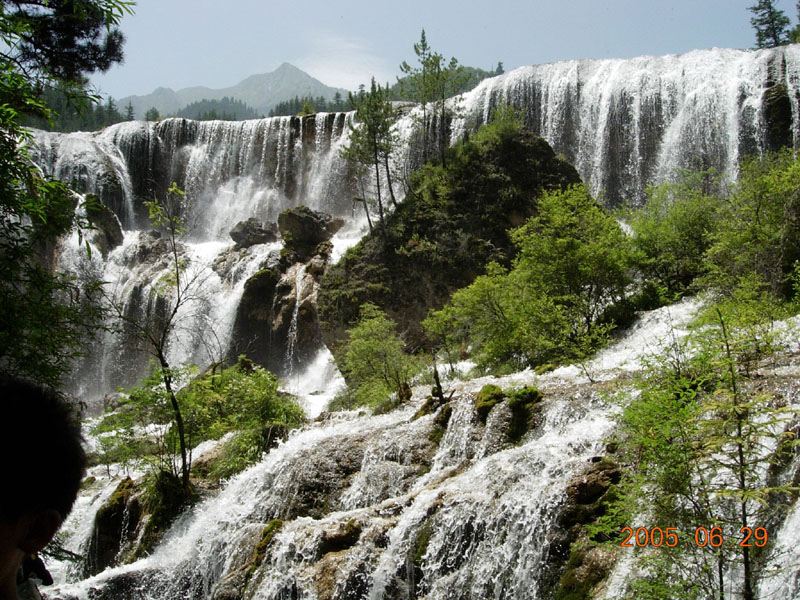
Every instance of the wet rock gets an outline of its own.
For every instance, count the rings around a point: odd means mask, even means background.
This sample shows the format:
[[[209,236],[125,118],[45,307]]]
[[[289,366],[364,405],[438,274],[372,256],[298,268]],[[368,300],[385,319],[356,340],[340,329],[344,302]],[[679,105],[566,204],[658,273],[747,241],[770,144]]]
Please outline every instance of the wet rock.
[[[619,483],[621,476],[621,472],[618,465],[610,460],[601,460],[593,463],[591,467],[569,485],[567,489],[567,496],[571,502],[583,505],[590,504],[601,498],[613,484]]]
[[[264,223],[253,217],[243,221],[239,222],[230,230],[229,235],[235,243],[236,249],[246,248],[258,244],[264,244],[277,241],[278,237],[278,228],[276,224],[272,223]]]
[[[100,250],[105,259],[111,250],[122,244],[124,238],[120,222],[112,210],[105,206],[95,197],[92,202],[88,202],[86,211],[88,220],[95,229],[91,236],[91,240]]]
[[[141,505],[136,495],[137,491],[136,486],[131,478],[126,478],[121,482],[108,500],[101,506],[96,515],[94,528],[87,551],[87,559],[84,565],[84,577],[92,576],[117,563],[120,555],[130,540],[135,540],[135,534],[141,515]]]
[[[325,530],[322,534],[319,547],[319,554],[323,555],[334,552],[338,552],[349,549],[357,543],[362,531],[362,525],[354,520],[350,520],[345,523],[337,523],[335,528]]]
[[[314,211],[304,206],[285,210],[278,216],[278,226],[286,248],[296,253],[299,260],[304,262],[310,258],[319,244],[331,238],[344,224],[343,219]]]

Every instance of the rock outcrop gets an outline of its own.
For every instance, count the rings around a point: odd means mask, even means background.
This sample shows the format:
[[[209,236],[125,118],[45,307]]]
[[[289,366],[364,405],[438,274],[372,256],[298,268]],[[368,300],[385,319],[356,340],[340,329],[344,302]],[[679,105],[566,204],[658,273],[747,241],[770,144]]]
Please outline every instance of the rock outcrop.
[[[320,348],[321,338],[317,306],[319,279],[327,268],[333,248],[329,239],[342,225],[343,221],[302,207],[282,212],[278,222],[285,245],[279,257],[270,257],[263,268],[247,280],[237,312],[232,339],[237,340],[237,346],[230,349],[230,359],[242,353],[255,362],[281,375],[293,372],[304,364]]]
[[[252,217],[236,224],[229,233],[230,237],[235,243],[235,249],[247,248],[257,244],[264,244],[277,241],[278,237],[278,229],[276,224],[272,223],[263,223],[254,217]]]

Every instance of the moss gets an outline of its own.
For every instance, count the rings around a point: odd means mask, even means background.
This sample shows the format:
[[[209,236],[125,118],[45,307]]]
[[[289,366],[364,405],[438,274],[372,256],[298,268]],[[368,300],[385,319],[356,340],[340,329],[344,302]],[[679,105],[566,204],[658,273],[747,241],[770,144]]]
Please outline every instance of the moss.
[[[574,544],[567,564],[567,568],[560,581],[558,590],[555,595],[556,600],[587,600],[592,597],[592,593],[595,587],[608,576],[610,569],[610,562],[603,555],[605,549],[579,544]]]
[[[135,557],[141,557],[151,550],[162,537],[168,528],[185,507],[197,499],[197,495],[193,487],[186,489],[182,484],[179,477],[167,471],[160,471],[148,484],[144,499],[144,512],[150,516],[144,527],[139,544],[135,553]]]
[[[511,391],[508,396],[509,407],[512,414],[512,418],[508,433],[508,439],[513,443],[519,443],[524,435],[529,431],[535,427],[538,410],[538,406],[542,399],[542,393],[536,388],[531,386],[527,386],[517,390]]]
[[[424,525],[420,529],[413,547],[413,551],[412,560],[415,565],[419,566],[428,549],[432,534],[433,529],[431,519],[425,521]]]
[[[85,489],[84,490],[89,488],[96,483],[96,478],[92,476],[89,476],[84,479],[81,484],[81,489]]]
[[[481,388],[475,399],[475,405],[480,422],[485,424],[489,413],[494,406],[505,399],[505,394],[499,386],[491,384],[487,384]]]
[[[447,429],[448,424],[452,414],[452,407],[450,403],[446,403],[441,409],[434,419],[432,429],[428,436],[430,441],[438,445]]]
[[[248,564],[248,575],[251,575],[263,562],[266,555],[267,548],[282,528],[285,523],[279,519],[272,519],[263,530],[259,541],[255,546],[252,559]]]

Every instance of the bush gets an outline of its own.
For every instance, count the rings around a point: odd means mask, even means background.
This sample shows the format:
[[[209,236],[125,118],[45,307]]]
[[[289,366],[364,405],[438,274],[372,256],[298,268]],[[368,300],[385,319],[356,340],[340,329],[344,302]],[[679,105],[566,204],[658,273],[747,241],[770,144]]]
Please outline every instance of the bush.
[[[410,395],[410,383],[412,378],[421,371],[422,365],[421,361],[405,353],[403,340],[397,335],[395,323],[373,304],[367,303],[361,307],[361,317],[357,325],[348,331],[348,339],[335,353],[338,365],[348,385],[347,390],[330,406],[345,408],[364,406],[375,408],[379,406],[387,407],[386,402],[391,394],[395,393],[398,401],[406,401]]]
[[[696,278],[706,272],[705,254],[710,244],[710,235],[717,225],[722,202],[720,198],[705,193],[706,181],[711,174],[707,172],[693,173],[683,173],[681,181],[650,188],[644,205],[628,211],[623,215],[633,232],[633,246],[636,253],[637,264],[643,275],[662,290],[661,299],[662,304],[675,300],[691,289]]]
[[[447,307],[430,314],[423,324],[430,335],[447,348],[473,346],[473,356],[480,366],[496,369],[534,366],[583,356],[602,344],[615,324],[600,322],[603,314],[609,315],[609,308],[624,301],[630,262],[628,241],[616,221],[593,201],[583,186],[573,186],[565,191],[545,193],[539,201],[538,215],[510,234],[519,253],[510,270],[494,262],[469,286],[455,293]]]
[[[718,228],[711,235],[711,245],[706,255],[710,263],[709,283],[723,293],[731,293],[741,278],[756,273],[776,297],[788,299],[793,295],[792,277],[800,256],[800,162],[788,148],[778,153],[746,161],[742,164],[739,181],[720,211]]]
[[[223,450],[221,460],[212,470],[212,475],[218,478],[231,475],[256,462],[274,441],[268,433],[278,431],[283,437],[289,429],[299,426],[306,420],[302,408],[289,396],[278,392],[276,376],[241,356],[236,366],[220,370],[216,367],[186,384],[178,394],[188,445],[194,446],[205,440],[216,439],[231,431],[239,431]],[[156,472],[165,471],[177,474],[179,453],[175,428],[172,424],[172,410],[162,384],[160,369],[154,369],[153,373],[139,386],[130,390],[128,398],[118,410],[107,415],[95,430],[106,435],[101,438],[106,462],[144,458],[150,462]],[[186,381],[196,372],[192,367],[174,371],[172,375]],[[163,425],[154,430],[152,424]]]

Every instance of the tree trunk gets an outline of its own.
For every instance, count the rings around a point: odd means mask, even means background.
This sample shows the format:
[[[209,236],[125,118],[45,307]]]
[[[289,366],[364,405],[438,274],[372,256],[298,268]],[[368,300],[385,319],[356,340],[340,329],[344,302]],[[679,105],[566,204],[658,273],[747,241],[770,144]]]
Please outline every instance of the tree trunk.
[[[384,164],[386,172],[387,177],[387,181],[390,197],[392,204],[393,208],[397,209],[397,204],[395,196],[393,189],[391,175],[390,171],[388,154],[384,156]]]
[[[171,384],[172,379],[168,362],[164,356],[160,353],[159,360],[162,370],[162,376],[166,390],[168,394],[173,411],[175,421],[178,431],[180,451],[181,453],[181,478],[184,489],[188,489],[189,485],[189,467],[187,455],[187,447],[185,437],[185,431],[183,418],[177,398]]]

